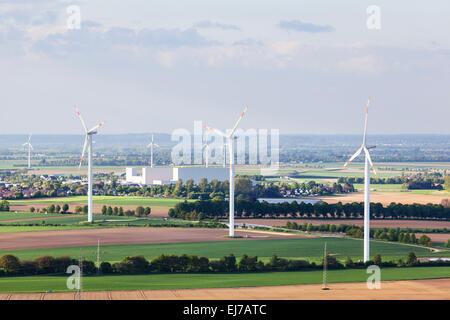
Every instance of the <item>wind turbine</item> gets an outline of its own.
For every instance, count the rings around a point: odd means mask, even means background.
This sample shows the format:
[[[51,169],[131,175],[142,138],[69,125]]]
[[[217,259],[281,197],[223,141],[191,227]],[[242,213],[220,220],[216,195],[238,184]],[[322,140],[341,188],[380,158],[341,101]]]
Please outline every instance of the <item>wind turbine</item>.
[[[24,146],[28,146],[28,169],[32,168],[31,167],[31,150],[34,150],[33,146],[32,146],[30,141],[31,141],[32,134],[30,132],[27,142],[22,145]]]
[[[369,150],[375,148],[375,146],[366,147],[366,131],[367,127],[368,111],[370,101],[370,97],[369,95],[366,110],[364,128],[364,132],[362,144],[361,146],[355,153],[344,165],[345,168],[352,160],[359,156],[363,150],[365,154],[365,169],[364,192],[364,262],[369,261],[370,257],[370,250],[369,246],[370,234],[370,168],[374,171],[375,175],[377,175],[371,159],[370,157]]]
[[[153,147],[159,147],[159,145],[155,143],[154,142],[154,136],[152,133],[152,138],[151,142],[147,145],[147,148],[150,148],[151,155],[151,159],[150,163],[152,169],[153,167]]]
[[[97,129],[104,125],[106,122],[102,122],[92,128],[92,129],[88,130],[84,121],[77,107],[75,105],[76,112],[82,124],[83,128],[85,132],[85,139],[82,154],[79,165],[79,169],[80,169],[83,161],[86,148],[88,148],[88,222],[93,222],[93,216],[92,193],[92,136],[97,133]]]
[[[209,144],[205,143],[203,146],[204,151],[205,149],[205,168],[208,168],[208,164],[209,152]]]
[[[234,161],[234,157],[233,144],[234,134],[240,122],[244,116],[248,108],[247,105],[244,110],[241,114],[239,118],[232,129],[228,134],[226,134],[219,130],[205,125],[204,127],[209,130],[218,134],[225,138],[229,142],[227,143],[229,150],[230,179],[229,183],[230,187],[229,192],[229,237],[234,237],[234,166],[233,168]]]

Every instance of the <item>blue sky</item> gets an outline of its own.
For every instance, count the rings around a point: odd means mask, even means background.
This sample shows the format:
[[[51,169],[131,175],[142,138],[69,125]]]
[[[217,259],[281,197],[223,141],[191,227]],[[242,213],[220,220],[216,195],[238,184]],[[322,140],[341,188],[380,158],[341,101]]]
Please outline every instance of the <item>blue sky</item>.
[[[281,133],[315,133],[320,134],[361,133],[365,106],[369,92],[372,97],[368,133],[450,133],[448,122],[450,115],[450,36],[449,1],[437,0],[431,5],[422,1],[327,1],[213,1],[203,0],[189,1],[99,0],[77,1],[23,0],[0,0],[0,60],[3,120],[0,133],[81,133],[81,128],[72,106],[77,104],[90,126],[105,119],[104,133],[150,132],[170,132],[178,127],[193,130],[193,120],[200,120],[219,128],[230,128],[246,104],[250,106],[243,128],[279,128]],[[368,30],[366,7],[375,4],[381,8],[381,30]],[[69,5],[78,5],[81,10],[81,30],[68,30],[66,24],[68,16],[66,10]]]

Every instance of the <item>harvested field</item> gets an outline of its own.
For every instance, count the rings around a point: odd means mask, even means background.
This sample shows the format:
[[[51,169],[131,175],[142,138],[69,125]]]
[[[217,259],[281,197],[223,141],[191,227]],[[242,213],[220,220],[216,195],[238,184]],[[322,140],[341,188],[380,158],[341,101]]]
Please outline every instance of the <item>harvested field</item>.
[[[449,198],[448,194],[439,195],[435,195],[419,194],[407,192],[381,192],[371,192],[370,197],[370,202],[379,202],[384,205],[388,205],[392,202],[400,203],[405,204],[410,204],[414,203],[423,204],[433,203],[434,204],[440,204],[443,199]],[[362,202],[364,198],[363,192],[356,192],[343,195],[330,196],[320,197],[320,199],[328,203],[335,203],[340,202],[344,203],[355,202]]]
[[[236,219],[235,222],[239,223],[258,224],[276,226],[285,226],[288,221],[295,222],[298,224],[309,223],[314,225],[327,224],[345,224],[363,226],[363,219],[288,219]],[[383,220],[371,219],[370,224],[371,228],[437,228],[445,228],[450,229],[450,221],[417,220]]]
[[[450,239],[450,233],[445,234],[433,233],[425,233],[426,237],[427,235],[433,242],[433,243],[437,242],[444,243],[448,240]],[[418,238],[424,234],[424,233],[416,233],[416,237]]]
[[[376,300],[380,299],[391,300],[450,300],[450,278],[443,279],[400,281],[383,281],[380,290],[369,290],[364,282],[360,283],[335,283],[329,284],[330,291],[321,290],[322,285],[318,284],[310,285],[294,285],[263,287],[255,287],[196,289],[168,290],[109,291],[91,292],[82,292],[82,300],[233,300],[237,299],[254,300]],[[78,297],[73,291],[64,293],[54,293],[0,294],[0,300],[23,300],[27,299],[40,300],[73,300]]]
[[[229,233],[227,229],[176,228],[106,228],[104,229],[84,229],[74,230],[52,231],[27,232],[7,233],[0,234],[0,250],[7,250],[60,247],[75,246],[84,246],[95,245],[100,238],[102,245],[123,244],[169,243],[178,242],[228,241],[233,241],[234,239],[223,237]],[[254,232],[246,230],[247,231],[236,231],[236,236],[242,236],[241,240],[266,239],[306,238],[311,236],[288,234],[275,234],[267,232]]]

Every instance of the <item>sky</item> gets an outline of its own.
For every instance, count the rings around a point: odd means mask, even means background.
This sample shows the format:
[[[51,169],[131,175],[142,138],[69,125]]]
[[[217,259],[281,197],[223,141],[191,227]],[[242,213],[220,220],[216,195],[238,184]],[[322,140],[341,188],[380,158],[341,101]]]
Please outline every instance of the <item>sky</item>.
[[[450,115],[450,1],[436,0],[431,3],[417,0],[378,1],[352,0],[341,1],[257,0],[176,0],[98,0],[80,1],[58,0],[0,0],[0,103],[2,112],[0,134],[82,134],[82,128],[73,107],[76,103],[89,127],[106,120],[101,134],[162,132],[169,133],[180,127],[192,131],[195,119],[222,130],[232,127],[246,104],[250,108],[241,123],[242,128],[279,129],[281,134],[358,134],[362,132],[367,96],[371,96],[367,134],[429,133],[436,134],[450,134],[448,122]],[[367,23],[376,18],[373,11],[366,12],[372,4],[379,7],[379,29],[369,29]],[[69,29],[68,24],[73,27],[73,11],[67,12],[71,5],[80,9],[80,29]]]

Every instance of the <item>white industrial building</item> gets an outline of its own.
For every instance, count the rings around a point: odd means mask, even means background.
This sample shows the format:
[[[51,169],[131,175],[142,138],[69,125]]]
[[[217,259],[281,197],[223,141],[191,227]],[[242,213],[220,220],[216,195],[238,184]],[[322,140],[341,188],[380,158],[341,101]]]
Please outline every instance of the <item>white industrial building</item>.
[[[129,183],[150,185],[157,184],[159,185],[164,184],[177,183],[178,179],[181,179],[184,183],[191,178],[197,185],[203,177],[210,181],[216,179],[219,181],[229,180],[229,172],[228,168],[218,167],[170,167],[156,168],[144,167],[140,175],[138,173],[136,168],[126,168],[126,182]]]

